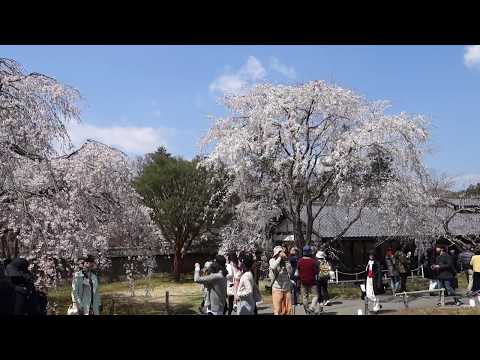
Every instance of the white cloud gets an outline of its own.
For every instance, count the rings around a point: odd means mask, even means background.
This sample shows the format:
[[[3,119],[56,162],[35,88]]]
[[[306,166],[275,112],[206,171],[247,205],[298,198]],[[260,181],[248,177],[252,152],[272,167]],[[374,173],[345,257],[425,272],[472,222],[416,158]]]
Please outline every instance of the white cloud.
[[[233,93],[238,93],[257,82],[263,80],[266,75],[266,71],[261,62],[253,56],[249,56],[246,63],[241,68],[236,71],[224,73],[215,79],[209,86],[210,91],[230,94]]]
[[[467,67],[471,67],[480,66],[480,45],[471,45],[465,47],[464,60],[464,62]]]
[[[295,79],[296,77],[296,72],[293,66],[288,66],[280,62],[278,58],[274,57],[270,57],[270,67],[281,74],[290,79]]]
[[[127,153],[136,154],[142,154],[154,151],[160,146],[167,144],[167,139],[173,134],[171,129],[144,127],[115,126],[107,127],[101,127],[86,123],[72,124],[66,127],[73,143],[76,147],[80,146],[88,139],[93,139],[117,148]]]
[[[456,176],[452,178],[452,180],[454,184],[454,187],[453,185],[454,190],[458,191],[466,189],[469,185],[480,183],[480,174],[463,174],[465,175]]]
[[[240,69],[239,73],[247,78],[249,78],[254,81],[260,80],[264,78],[266,74],[266,71],[259,60],[253,56],[250,56],[247,60],[246,64]]]

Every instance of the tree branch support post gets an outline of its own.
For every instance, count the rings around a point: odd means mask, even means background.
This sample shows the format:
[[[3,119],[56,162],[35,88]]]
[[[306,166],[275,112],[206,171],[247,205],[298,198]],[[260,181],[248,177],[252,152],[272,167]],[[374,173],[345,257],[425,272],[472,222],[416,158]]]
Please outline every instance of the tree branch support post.
[[[110,315],[115,315],[115,300],[116,299],[112,298],[112,302],[110,310]]]
[[[166,311],[167,315],[170,313],[170,309],[169,296],[169,291],[166,291],[165,296]]]

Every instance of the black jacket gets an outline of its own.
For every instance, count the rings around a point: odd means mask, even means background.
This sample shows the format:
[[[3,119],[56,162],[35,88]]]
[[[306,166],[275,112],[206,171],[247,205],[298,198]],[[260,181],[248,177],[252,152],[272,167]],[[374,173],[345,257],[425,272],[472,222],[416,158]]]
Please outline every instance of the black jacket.
[[[15,291],[14,287],[7,278],[3,277],[0,280],[0,315],[14,315],[15,299]]]
[[[430,249],[429,249],[424,257],[423,261],[424,275],[427,279],[434,280],[436,280],[437,276],[437,272],[431,269],[431,266],[435,264],[435,257],[434,250]]]
[[[291,278],[293,281],[295,277],[294,275],[298,267],[298,263],[299,257],[294,255],[290,255],[288,258],[288,260],[292,268],[292,270],[290,278]]]
[[[32,274],[28,270],[28,261],[21,258],[14,259],[6,268],[5,271],[6,278],[13,290],[13,315],[46,315],[47,299],[45,294],[37,291],[34,285]]]
[[[437,279],[442,280],[446,280],[455,278],[456,274],[455,265],[453,259],[450,255],[446,254],[442,254],[436,258],[436,262],[435,263],[441,267],[435,271],[437,271]]]

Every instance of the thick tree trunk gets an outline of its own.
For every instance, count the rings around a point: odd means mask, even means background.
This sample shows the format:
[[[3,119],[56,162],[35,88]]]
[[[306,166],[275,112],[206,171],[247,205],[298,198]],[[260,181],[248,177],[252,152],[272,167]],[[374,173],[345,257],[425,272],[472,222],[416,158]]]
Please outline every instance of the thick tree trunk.
[[[181,251],[181,247],[176,247],[175,249],[173,267],[174,280],[177,282],[181,280],[180,279],[182,268],[183,256]]]
[[[305,243],[311,245],[312,243],[313,221],[312,203],[313,202],[309,201],[308,202],[306,206],[307,214],[306,234],[306,236]]]
[[[296,246],[302,249],[305,244],[305,239],[303,231],[303,224],[301,216],[302,203],[301,199],[296,199],[295,213],[293,214],[292,215],[294,220],[295,220],[293,225],[294,227],[294,233]]]
[[[295,220],[296,220],[294,224],[294,230],[295,240],[296,246],[302,249],[305,244],[305,239],[303,233],[303,226],[302,222],[300,218],[296,218]]]
[[[19,252],[18,233],[14,232],[10,230],[5,230],[0,236],[0,257],[13,259],[19,256]]]
[[[7,241],[6,236],[7,238],[7,234],[5,231],[4,233],[0,233],[0,257],[5,258],[7,258]]]

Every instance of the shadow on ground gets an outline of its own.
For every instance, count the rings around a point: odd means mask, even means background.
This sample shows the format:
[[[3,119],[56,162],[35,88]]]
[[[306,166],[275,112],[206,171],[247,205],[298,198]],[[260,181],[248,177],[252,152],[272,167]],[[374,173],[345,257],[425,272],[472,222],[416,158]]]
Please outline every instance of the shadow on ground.
[[[341,301],[332,301],[326,306],[329,307],[327,306],[340,305],[344,303]]]

